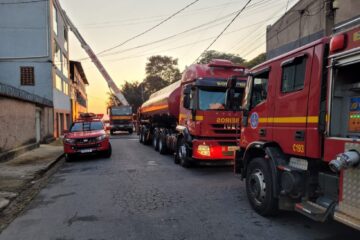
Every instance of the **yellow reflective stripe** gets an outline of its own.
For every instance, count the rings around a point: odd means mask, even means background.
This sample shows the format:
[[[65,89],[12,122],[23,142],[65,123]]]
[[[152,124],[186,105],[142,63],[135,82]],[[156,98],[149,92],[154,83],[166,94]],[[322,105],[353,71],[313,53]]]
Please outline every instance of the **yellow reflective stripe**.
[[[130,116],[112,116],[112,119],[115,120],[130,120],[133,118]]]
[[[307,117],[285,117],[263,118],[259,118],[259,123],[318,123],[319,121],[319,120],[318,116],[309,116]]]
[[[198,115],[196,116],[195,117],[195,121],[203,121],[204,120],[204,116]],[[181,120],[182,119],[186,119],[187,117],[187,115],[185,114],[179,114],[179,119]]]
[[[203,121],[204,120],[204,116],[195,116],[195,120],[198,121]]]

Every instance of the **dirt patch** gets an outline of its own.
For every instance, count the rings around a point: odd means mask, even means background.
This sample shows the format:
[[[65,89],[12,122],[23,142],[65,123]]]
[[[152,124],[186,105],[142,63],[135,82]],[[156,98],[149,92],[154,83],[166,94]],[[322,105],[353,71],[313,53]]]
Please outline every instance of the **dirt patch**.
[[[48,156],[40,157],[37,156],[37,157],[22,158],[22,159],[18,161],[14,160],[7,164],[9,166],[16,166],[33,165],[38,163],[47,162],[48,162],[49,157]]]
[[[7,178],[9,177],[4,178],[0,177],[0,187],[1,191],[16,192],[20,190],[24,187],[24,183],[27,181],[25,180],[13,178]]]

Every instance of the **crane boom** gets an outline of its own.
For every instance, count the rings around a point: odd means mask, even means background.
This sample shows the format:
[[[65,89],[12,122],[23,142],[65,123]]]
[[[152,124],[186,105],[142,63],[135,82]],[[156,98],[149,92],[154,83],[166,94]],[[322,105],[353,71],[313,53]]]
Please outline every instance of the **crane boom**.
[[[89,45],[87,43],[80,33],[76,27],[70,19],[64,10],[62,10],[63,14],[68,25],[81,44],[82,47],[88,55],[89,57],[95,65],[106,81],[109,87],[113,92],[116,97],[122,104],[123,105],[129,105],[128,101],[126,99],[117,86],[96,55]]]

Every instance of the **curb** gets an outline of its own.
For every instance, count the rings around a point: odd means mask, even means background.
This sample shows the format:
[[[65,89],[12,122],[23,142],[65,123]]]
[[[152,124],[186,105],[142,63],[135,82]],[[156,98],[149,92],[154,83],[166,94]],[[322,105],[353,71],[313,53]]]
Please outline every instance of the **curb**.
[[[0,154],[0,163],[6,162],[28,151],[38,148],[41,145],[38,143],[32,143],[34,144],[30,144],[13,149]]]

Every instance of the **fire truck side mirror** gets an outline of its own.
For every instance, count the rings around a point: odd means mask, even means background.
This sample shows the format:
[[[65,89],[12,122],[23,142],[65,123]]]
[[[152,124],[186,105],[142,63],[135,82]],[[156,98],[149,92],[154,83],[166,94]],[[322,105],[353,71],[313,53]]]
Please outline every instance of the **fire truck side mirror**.
[[[183,96],[184,94],[183,101],[183,106],[185,109],[189,109],[192,107],[190,105],[191,101],[191,85],[187,85],[183,90]]]

